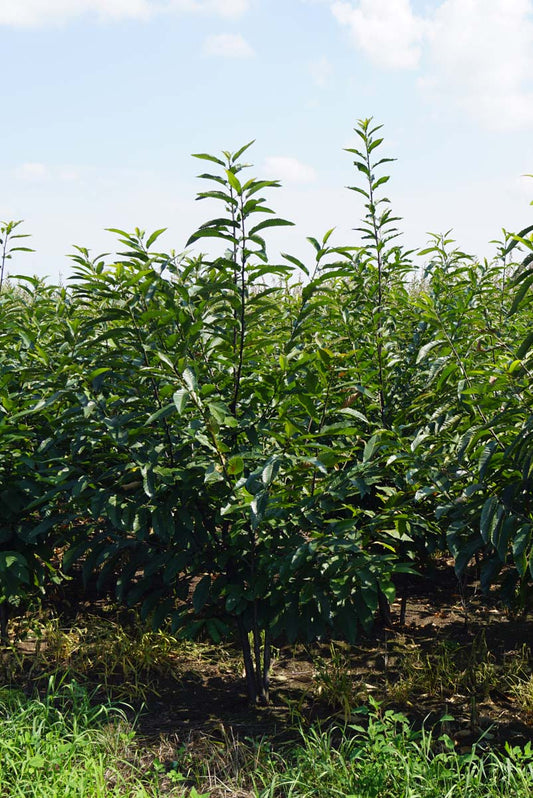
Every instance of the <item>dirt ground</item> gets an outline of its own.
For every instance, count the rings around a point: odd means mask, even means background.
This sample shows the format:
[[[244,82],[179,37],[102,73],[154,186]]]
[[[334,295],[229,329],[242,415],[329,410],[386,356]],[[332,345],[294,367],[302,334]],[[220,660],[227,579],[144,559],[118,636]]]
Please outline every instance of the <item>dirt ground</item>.
[[[491,745],[522,745],[533,740],[533,706],[527,707],[527,692],[518,698],[513,688],[517,682],[525,682],[533,672],[533,620],[509,616],[495,598],[482,596],[475,582],[460,590],[450,562],[442,562],[429,576],[410,585],[404,623],[400,625],[400,601],[393,604],[388,624],[378,621],[371,636],[363,637],[355,647],[341,642],[323,641],[312,646],[282,646],[275,650],[271,679],[271,703],[267,708],[249,708],[237,658],[225,648],[212,658],[184,663],[182,679],[158,683],[158,695],[149,696],[138,722],[138,732],[153,744],[164,738],[182,746],[199,734],[230,735],[240,739],[267,737],[282,741],[294,734],[294,716],[305,723],[350,720],[350,711],[372,696],[384,706],[400,710],[417,724],[437,724],[443,716],[454,717],[442,726],[462,750],[483,735]]]
[[[416,578],[407,585],[407,602],[404,623],[400,623],[400,601],[392,605],[390,619],[378,618],[371,635],[362,637],[354,647],[340,641],[323,640],[311,646],[289,646],[277,641],[271,671],[271,701],[268,707],[251,708],[247,702],[240,654],[232,645],[207,645],[181,649],[176,656],[178,668],[172,677],[156,676],[153,689],[129,700],[126,683],[125,700],[132,705],[139,740],[149,751],[159,751],[158,758],[171,761],[178,752],[201,738],[245,740],[269,739],[274,745],[297,738],[297,724],[350,722],[357,706],[368,703],[369,697],[406,714],[415,724],[437,725],[445,715],[448,719],[440,725],[462,751],[482,736],[489,745],[522,745],[533,740],[533,681],[526,688],[533,673],[533,621],[528,617],[518,618],[508,613],[498,602],[497,595],[483,596],[475,579],[463,588],[457,581],[450,560],[441,560],[426,577]],[[94,612],[94,605],[87,605],[87,612]]]

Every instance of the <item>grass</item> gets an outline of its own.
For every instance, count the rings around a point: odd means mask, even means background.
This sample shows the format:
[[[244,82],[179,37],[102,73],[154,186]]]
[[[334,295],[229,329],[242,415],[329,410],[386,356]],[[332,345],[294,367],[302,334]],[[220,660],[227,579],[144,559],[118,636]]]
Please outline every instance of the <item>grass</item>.
[[[470,742],[465,746],[455,728],[464,727],[465,719],[444,717],[432,727],[416,725],[396,707],[412,707],[416,696],[433,698],[431,706],[449,706],[447,696],[483,698],[497,685],[513,698],[520,715],[530,720],[533,691],[529,649],[512,650],[497,664],[482,633],[468,647],[444,640],[425,651],[399,636],[388,648],[388,665],[374,685],[370,685],[345,646],[335,644],[314,659],[315,671],[309,698],[310,706],[323,706],[330,719],[309,725],[303,699],[299,710],[289,706],[281,743],[279,737],[244,738],[222,719],[218,729],[208,733],[191,725],[187,738],[162,734],[159,744],[139,739],[124,710],[109,703],[127,697],[138,703],[169,679],[179,681],[185,671],[205,671],[207,664],[220,676],[235,678],[242,662],[227,649],[178,641],[168,634],[148,632],[141,622],[121,625],[115,620],[86,616],[67,630],[52,622],[40,626],[22,652],[14,643],[2,650],[3,677],[10,677],[11,687],[0,688],[0,798],[179,798],[294,798],[342,796],[348,798],[492,798],[507,796],[522,798],[533,795],[533,751],[530,743],[521,748],[511,743],[490,749],[491,729],[482,732],[478,724],[469,723]],[[28,697],[16,683],[39,685],[41,696]],[[382,702],[373,699],[374,689]]]
[[[69,673],[79,681],[90,675],[94,677],[107,689],[114,688],[113,694],[117,701],[126,696],[144,699],[148,693],[156,691],[157,681],[162,678],[177,678],[179,674],[176,638],[162,631],[149,631],[133,614],[128,625],[112,618],[104,618],[86,613],[67,627],[62,627],[57,618],[43,620],[35,618],[31,629],[27,629],[23,639],[30,643],[29,659],[33,674],[41,672]],[[25,669],[24,655],[12,648],[10,660],[14,666],[13,678]],[[120,685],[126,685],[125,696],[119,694]]]
[[[525,798],[533,793],[533,752],[528,744],[524,749],[507,746],[504,754],[483,751],[480,743],[465,754],[458,754],[449,735],[442,733],[436,736],[431,730],[414,731],[405,716],[390,709],[381,714],[378,703],[371,701],[370,708],[359,708],[362,718],[366,715],[366,723],[349,725],[342,730],[331,728],[325,731],[315,727],[302,736],[302,742],[283,756],[273,757],[256,776],[257,795],[263,798],[331,798],[336,795],[351,798],[462,798],[494,798],[512,795],[516,798]]]
[[[0,795],[12,798],[124,798],[146,798],[158,795],[158,786],[154,777],[143,773],[136,759],[133,744],[134,733],[120,709],[102,705],[93,705],[86,690],[75,682],[56,686],[52,678],[44,698],[28,698],[21,692],[11,688],[0,689]]]
[[[143,767],[134,732],[121,708],[93,704],[87,690],[75,682],[56,686],[52,678],[44,698],[30,698],[11,688],[0,689],[0,795],[15,798],[152,798],[163,795],[188,797],[247,796],[258,798],[322,798],[449,798],[467,796],[471,798],[525,798],[533,793],[533,752],[530,743],[523,748],[507,745],[504,752],[485,751],[482,739],[466,753],[459,753],[444,730],[450,718],[444,718],[435,730],[414,730],[406,716],[392,710],[383,710],[375,699],[353,711],[359,722],[323,729],[318,724],[300,733],[300,739],[276,751],[267,741],[241,741],[226,729],[220,740],[204,736],[181,748],[170,767],[152,761]]]

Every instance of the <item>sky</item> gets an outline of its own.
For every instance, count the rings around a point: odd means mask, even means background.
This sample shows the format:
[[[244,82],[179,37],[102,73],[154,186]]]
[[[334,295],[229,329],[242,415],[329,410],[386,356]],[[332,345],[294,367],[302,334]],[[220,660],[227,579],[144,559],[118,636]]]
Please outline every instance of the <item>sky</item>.
[[[159,240],[160,249],[182,252],[192,231],[222,210],[208,201],[195,202],[196,193],[208,187],[196,177],[206,164],[191,157],[191,153],[233,151],[255,138],[247,156],[250,177],[281,180],[282,188],[270,191],[270,207],[296,226],[272,230],[266,241],[273,262],[283,250],[312,263],[313,255],[306,236],[321,237],[334,226],[331,244],[359,245],[357,226],[364,211],[361,196],[345,188],[362,183],[345,148],[357,146],[356,120],[370,117],[383,127],[382,155],[398,159],[388,166],[391,179],[386,188],[407,248],[424,248],[431,233],[442,234],[451,229],[458,247],[480,258],[493,258],[503,229],[516,232],[533,222],[533,129],[533,0],[0,0],[0,66],[2,75],[0,141],[0,221],[25,220],[18,230],[32,234],[26,241],[36,253],[19,253],[8,265],[9,273],[46,276],[55,282],[68,279],[74,245],[88,247],[94,255],[116,251],[117,241],[105,228],[168,230]]]

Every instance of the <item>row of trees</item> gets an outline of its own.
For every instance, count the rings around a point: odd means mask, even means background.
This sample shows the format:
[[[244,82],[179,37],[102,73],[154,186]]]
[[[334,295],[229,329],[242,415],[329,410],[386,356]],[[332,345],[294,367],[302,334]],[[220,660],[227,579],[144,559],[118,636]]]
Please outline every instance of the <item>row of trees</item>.
[[[395,574],[419,569],[434,552],[450,548],[460,575],[474,555],[481,563],[484,588],[500,579],[507,596],[525,600],[533,571],[533,489],[532,334],[533,226],[503,241],[493,262],[480,262],[452,247],[450,239],[438,235],[421,254],[426,265],[421,272],[399,242],[381,168],[391,159],[380,157],[379,128],[366,119],[355,128],[359,145],[351,150],[366,208],[359,246],[335,246],[331,229],[321,239],[309,238],[312,265],[285,254],[281,265],[269,262],[264,236],[269,227],[291,224],[275,216],[263,195],[280,184],[248,177],[242,157],[250,145],[221,156],[197,155],[212,171],[201,175],[209,187],[198,196],[219,202],[220,215],[201,226],[186,245],[212,238],[226,248],[221,257],[157,252],[158,235],[116,230],[122,250],[112,259],[77,248],[69,288],[50,286],[35,278],[11,279],[0,293],[0,598],[4,610],[78,564],[103,587],[113,585],[117,598],[140,607],[143,616],[191,635],[204,629],[217,641],[237,629],[243,651],[249,695],[254,700],[267,701],[270,639],[282,633],[292,640],[332,633],[353,640],[395,596]],[[3,266],[15,247],[16,224],[2,225]]]

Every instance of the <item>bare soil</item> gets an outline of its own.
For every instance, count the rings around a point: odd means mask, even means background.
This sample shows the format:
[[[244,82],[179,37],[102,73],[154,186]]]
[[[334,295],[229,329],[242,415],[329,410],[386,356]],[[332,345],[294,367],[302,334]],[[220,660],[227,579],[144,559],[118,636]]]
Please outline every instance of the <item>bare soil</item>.
[[[144,695],[142,701],[133,696],[130,702],[137,717],[137,738],[149,757],[171,762],[179,752],[204,738],[247,741],[267,738],[275,745],[297,738],[296,724],[350,722],[350,711],[372,697],[385,708],[391,707],[405,713],[415,724],[438,725],[443,716],[454,717],[441,723],[442,729],[454,739],[459,750],[465,750],[482,735],[487,743],[501,748],[506,742],[518,746],[533,740],[533,708],[518,701],[513,685],[533,674],[533,620],[511,615],[499,603],[496,594],[483,597],[475,580],[460,586],[450,560],[443,559],[425,576],[406,584],[408,598],[404,622],[400,625],[400,601],[392,605],[389,619],[377,618],[372,634],[362,637],[355,647],[340,641],[323,640],[311,646],[290,646],[276,640],[271,677],[271,701],[269,707],[250,707],[247,701],[239,649],[229,646],[205,646],[179,652],[178,677],[158,677],[153,690]],[[102,616],[114,611],[102,603]],[[95,604],[86,605],[87,612],[95,612]],[[18,644],[28,654],[29,643]]]
[[[392,605],[388,624],[378,620],[371,636],[362,637],[357,646],[327,640],[310,646],[290,646],[281,644],[275,652],[271,678],[271,702],[268,707],[249,708],[238,656],[223,648],[223,656],[184,663],[182,679],[158,683],[158,694],[148,699],[138,722],[138,732],[152,744],[164,738],[183,745],[198,735],[231,735],[239,739],[264,737],[282,741],[294,736],[294,712],[303,723],[349,721],[343,702],[344,697],[363,703],[371,695],[384,706],[401,710],[416,724],[435,724],[445,715],[454,717],[443,726],[462,750],[484,734],[487,742],[498,747],[507,743],[520,746],[533,739],[533,708],[521,706],[511,686],[519,680],[526,680],[533,672],[533,620],[511,616],[499,603],[496,596],[483,596],[476,582],[460,587],[450,562],[443,560],[428,576],[409,585],[405,621],[400,625],[400,601]]]

